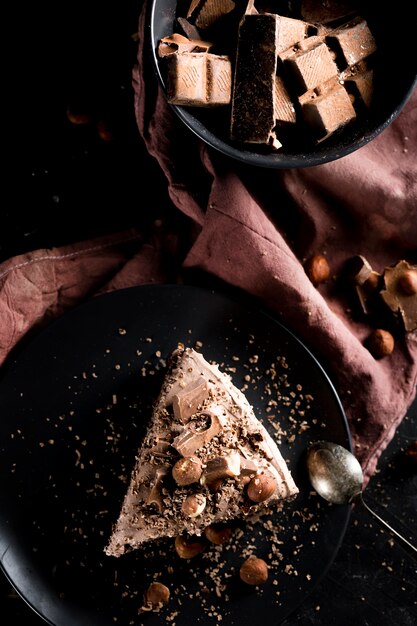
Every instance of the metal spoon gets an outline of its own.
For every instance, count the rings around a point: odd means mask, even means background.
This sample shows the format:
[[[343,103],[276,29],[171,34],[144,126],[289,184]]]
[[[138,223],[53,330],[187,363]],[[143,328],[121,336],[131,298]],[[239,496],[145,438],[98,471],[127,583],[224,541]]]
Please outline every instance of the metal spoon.
[[[329,502],[337,504],[350,503],[358,503],[379,522],[381,526],[393,534],[401,545],[415,558],[417,557],[417,548],[395,530],[369,507],[363,499],[362,491],[363,483],[363,475],[361,467],[355,456],[349,451],[340,445],[326,441],[318,441],[308,447],[307,452],[307,465],[310,482],[319,495]]]

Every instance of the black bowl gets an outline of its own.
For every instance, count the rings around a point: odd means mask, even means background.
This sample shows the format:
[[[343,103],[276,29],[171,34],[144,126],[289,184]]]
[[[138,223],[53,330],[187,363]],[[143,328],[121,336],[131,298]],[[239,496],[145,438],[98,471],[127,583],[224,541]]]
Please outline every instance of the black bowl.
[[[291,168],[318,165],[338,159],[355,151],[369,142],[382,132],[398,115],[404,107],[417,83],[417,56],[415,52],[414,43],[417,21],[406,3],[399,3],[397,12],[392,5],[388,11],[369,1],[359,2],[359,14],[366,19],[377,43],[377,51],[374,56],[374,92],[373,103],[367,112],[359,116],[357,120],[334,134],[325,141],[317,144],[310,140],[303,140],[289,143],[277,151],[261,146],[237,144],[228,137],[230,114],[230,107],[211,109],[170,105],[188,129],[210,146],[231,158],[247,164],[270,168]],[[165,92],[166,86],[164,60],[159,57],[157,50],[160,39],[174,33],[178,0],[152,0],[148,21],[152,58],[158,79]]]

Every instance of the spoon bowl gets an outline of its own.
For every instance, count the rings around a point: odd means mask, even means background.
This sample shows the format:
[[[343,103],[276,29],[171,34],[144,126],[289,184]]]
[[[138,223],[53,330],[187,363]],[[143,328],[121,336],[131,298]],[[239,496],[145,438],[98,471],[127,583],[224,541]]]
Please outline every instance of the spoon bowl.
[[[363,473],[360,465],[355,456],[346,449],[340,445],[325,441],[321,441],[315,443],[309,447],[307,454],[307,463],[310,481],[316,492],[329,502],[337,504],[349,503],[362,491],[363,479]]]
[[[363,473],[359,462],[351,452],[338,444],[327,441],[319,441],[310,445],[307,451],[306,462],[310,481],[313,487],[319,495],[329,502],[335,504],[343,504],[356,503],[361,505],[384,529],[389,531],[397,540],[400,545],[413,557],[417,559],[417,548],[394,529],[365,503],[362,492],[363,484]]]

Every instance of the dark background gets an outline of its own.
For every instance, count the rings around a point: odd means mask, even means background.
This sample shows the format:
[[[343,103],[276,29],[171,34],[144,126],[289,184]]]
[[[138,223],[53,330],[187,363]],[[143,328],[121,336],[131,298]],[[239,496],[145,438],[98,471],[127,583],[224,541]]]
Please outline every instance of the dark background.
[[[148,223],[163,214],[167,205],[165,181],[156,163],[147,154],[137,130],[134,117],[131,72],[135,59],[137,40],[135,35],[141,2],[126,0],[122,3],[74,2],[65,5],[41,2],[23,8],[25,29],[18,41],[20,55],[12,64],[12,78],[6,99],[12,110],[3,120],[12,137],[6,151],[5,186],[1,212],[0,261],[37,248],[62,245]],[[354,622],[371,626],[414,626],[417,622],[417,564],[363,511],[355,509],[343,544],[327,575],[284,626],[318,624],[345,626]],[[411,453],[417,441],[417,405],[415,401],[380,461],[378,470],[366,490],[366,502],[400,532],[417,541],[417,448]],[[0,574],[1,623],[8,626],[18,622],[30,626],[40,626],[44,622],[32,612]],[[153,193],[148,200],[143,196],[151,189]],[[84,124],[73,124],[86,116]]]

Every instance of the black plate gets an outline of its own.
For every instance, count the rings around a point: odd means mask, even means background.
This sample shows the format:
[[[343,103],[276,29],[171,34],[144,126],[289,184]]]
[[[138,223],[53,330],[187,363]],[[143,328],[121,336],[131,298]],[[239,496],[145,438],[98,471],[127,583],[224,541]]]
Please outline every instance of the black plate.
[[[64,626],[157,625],[176,612],[175,624],[213,624],[213,614],[222,614],[224,624],[244,626],[261,619],[265,626],[276,625],[301,603],[330,565],[344,536],[350,510],[348,506],[330,506],[311,492],[303,460],[307,444],[319,438],[332,440],[351,449],[350,436],[344,412],[333,387],[323,369],[302,343],[270,316],[249,304],[200,287],[167,285],[132,288],[100,296],[66,314],[40,332],[7,363],[0,384],[1,497],[0,506],[0,560],[5,573],[24,599],[49,623]],[[191,561],[180,560],[174,551],[171,539],[116,559],[105,556],[103,550],[120,505],[139,444],[164,373],[164,359],[179,341],[192,346],[201,341],[203,355],[229,369],[235,385],[242,387],[248,376],[246,395],[274,437],[278,422],[287,433],[281,436],[281,448],[300,489],[300,495],[281,512],[273,514],[269,530],[259,523],[252,528],[243,525],[236,538],[219,551],[211,548]],[[239,582],[237,571],[245,552],[253,551],[271,564],[269,581],[257,590]],[[144,589],[155,578],[171,587],[171,600],[164,612],[138,615]],[[271,377],[271,363],[275,363],[276,378]],[[310,427],[303,431],[302,422]]]

